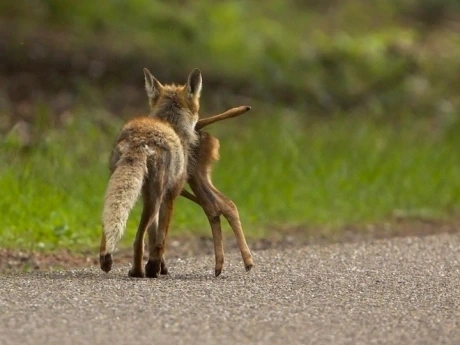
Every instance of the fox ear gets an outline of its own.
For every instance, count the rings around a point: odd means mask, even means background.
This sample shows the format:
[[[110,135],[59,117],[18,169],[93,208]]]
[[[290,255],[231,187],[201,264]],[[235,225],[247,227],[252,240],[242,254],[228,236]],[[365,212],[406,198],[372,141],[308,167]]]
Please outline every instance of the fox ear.
[[[149,98],[154,99],[158,97],[161,89],[163,89],[163,87],[161,83],[153,76],[147,68],[144,68],[145,83],[145,87],[147,94]]]
[[[186,87],[187,93],[188,98],[193,98],[197,100],[200,98],[202,86],[202,79],[201,72],[200,70],[196,68],[190,74],[188,78]]]

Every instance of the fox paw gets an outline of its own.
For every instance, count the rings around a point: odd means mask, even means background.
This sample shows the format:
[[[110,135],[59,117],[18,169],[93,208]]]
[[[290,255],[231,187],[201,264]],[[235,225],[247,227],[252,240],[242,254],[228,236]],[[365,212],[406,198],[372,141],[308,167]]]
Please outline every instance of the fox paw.
[[[149,260],[145,266],[146,277],[151,278],[158,278],[158,277],[161,272],[161,261],[159,260]]]
[[[143,271],[142,270],[138,270],[131,269],[128,273],[128,277],[135,278],[144,278],[145,276]]]

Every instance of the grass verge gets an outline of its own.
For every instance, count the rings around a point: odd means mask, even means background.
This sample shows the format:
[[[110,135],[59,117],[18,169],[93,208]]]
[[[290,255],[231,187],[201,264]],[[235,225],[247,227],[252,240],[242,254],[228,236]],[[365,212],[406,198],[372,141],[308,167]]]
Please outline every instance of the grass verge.
[[[333,116],[325,120],[313,120],[283,109],[269,111],[256,106],[247,116],[208,128],[221,140],[221,162],[217,163],[214,176],[216,186],[234,200],[238,206],[246,234],[251,238],[261,238],[284,229],[296,227],[315,230],[318,235],[330,236],[339,232],[346,225],[362,225],[387,221],[396,217],[442,219],[458,214],[460,203],[460,153],[459,120],[449,122],[435,117],[415,119],[408,113],[391,123],[354,114]],[[15,131],[1,139],[0,155],[3,161],[0,167],[0,207],[4,224],[0,230],[0,247],[11,248],[54,250],[61,247],[77,250],[97,247],[100,234],[100,216],[103,198],[108,178],[107,162],[112,144],[122,122],[101,110],[80,109],[69,115],[63,125],[56,128],[47,123],[47,110],[41,109],[37,114],[44,120],[31,134],[33,141],[26,147]],[[174,236],[187,235],[210,235],[209,226],[202,211],[188,200],[179,199],[170,233]],[[132,241],[140,213],[139,204],[132,214],[122,244],[126,246]]]

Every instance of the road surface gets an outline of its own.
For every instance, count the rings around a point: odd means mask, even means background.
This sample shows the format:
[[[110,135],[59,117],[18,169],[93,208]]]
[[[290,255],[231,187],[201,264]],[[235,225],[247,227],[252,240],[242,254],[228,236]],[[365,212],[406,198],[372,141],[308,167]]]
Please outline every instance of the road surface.
[[[126,278],[128,267],[116,267],[115,271],[106,274],[96,268],[47,273],[30,273],[0,276],[0,345],[45,344],[49,345],[82,344],[169,344],[265,344],[460,344],[460,235],[438,235],[421,238],[402,238],[362,243],[313,246],[292,250],[271,250],[255,252],[256,268],[247,275],[237,253],[227,253],[227,264],[222,277],[213,278],[213,257],[170,260],[170,275],[156,280]]]

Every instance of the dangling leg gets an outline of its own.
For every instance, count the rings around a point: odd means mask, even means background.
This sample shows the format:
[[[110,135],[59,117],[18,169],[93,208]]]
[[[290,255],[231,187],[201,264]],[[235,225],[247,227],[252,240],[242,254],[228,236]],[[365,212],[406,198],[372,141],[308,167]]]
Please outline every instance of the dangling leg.
[[[219,191],[215,188],[213,188],[216,196],[219,207],[222,213],[227,220],[231,227],[233,231],[240,251],[242,256],[246,271],[250,271],[254,265],[252,255],[247,244],[240,220],[238,210],[236,206],[232,201]]]
[[[194,194],[196,201],[192,199],[191,200],[196,202],[201,206],[207,217],[212,231],[213,240],[215,256],[215,275],[216,277],[220,275],[222,271],[224,263],[224,252],[223,239],[220,218],[221,213],[220,210],[215,202],[215,198],[212,190],[206,180],[207,179],[201,179],[197,177],[193,177],[189,180],[189,184]]]

